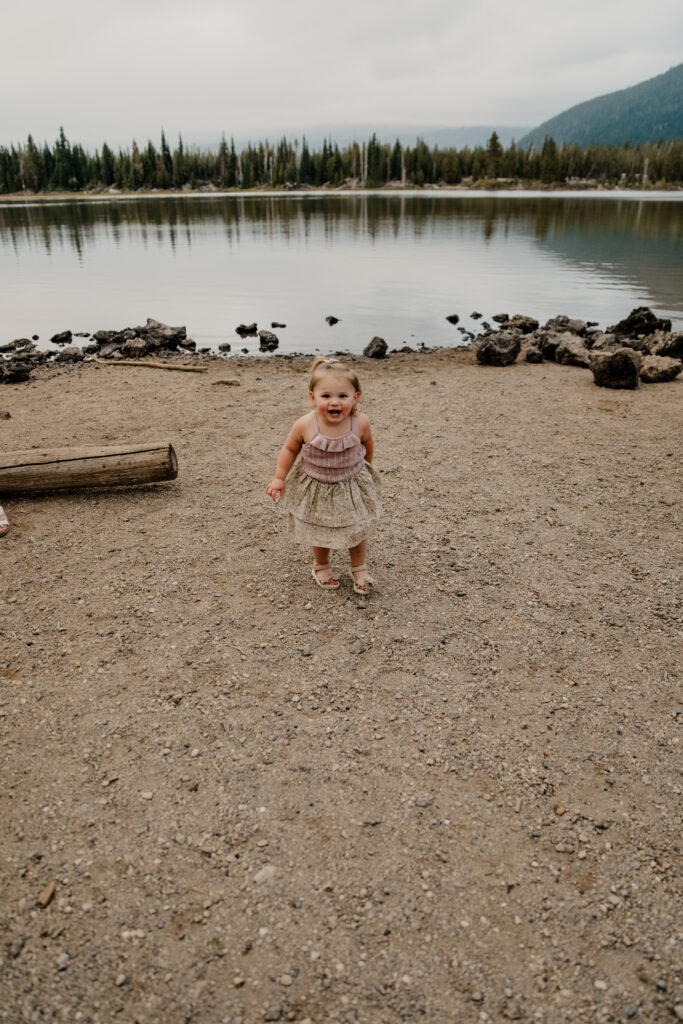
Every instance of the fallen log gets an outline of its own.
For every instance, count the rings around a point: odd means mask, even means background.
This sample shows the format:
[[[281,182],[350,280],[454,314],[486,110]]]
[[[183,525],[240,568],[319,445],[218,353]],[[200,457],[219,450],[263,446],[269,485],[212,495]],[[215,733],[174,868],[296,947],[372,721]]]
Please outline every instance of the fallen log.
[[[171,443],[159,443],[110,447],[87,447],[21,451],[0,453],[0,495],[88,487],[101,487],[130,485],[176,479],[178,471],[176,454]]]
[[[202,373],[207,372],[208,367],[200,366],[192,366],[185,364],[166,363],[150,360],[131,360],[127,359],[113,360],[107,360],[93,357],[92,361],[99,364],[110,366],[129,366],[148,367],[158,369]]]

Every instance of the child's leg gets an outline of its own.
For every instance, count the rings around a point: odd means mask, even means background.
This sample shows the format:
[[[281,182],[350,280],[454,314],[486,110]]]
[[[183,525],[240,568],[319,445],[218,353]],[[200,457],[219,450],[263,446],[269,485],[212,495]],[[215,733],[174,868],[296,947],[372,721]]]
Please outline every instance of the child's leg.
[[[338,579],[332,571],[330,567],[330,549],[321,547],[313,546],[314,567],[313,565],[315,577],[322,586],[336,587],[339,583]]]
[[[357,587],[363,591],[369,590],[374,582],[365,565],[368,543],[367,539],[357,545],[349,549],[352,576]],[[355,570],[355,566],[364,567]]]

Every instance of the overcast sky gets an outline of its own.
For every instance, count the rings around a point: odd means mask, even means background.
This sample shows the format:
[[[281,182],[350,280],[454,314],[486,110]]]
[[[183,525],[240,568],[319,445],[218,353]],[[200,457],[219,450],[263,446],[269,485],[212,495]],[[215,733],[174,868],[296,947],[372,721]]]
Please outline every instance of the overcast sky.
[[[683,50],[683,4],[678,0],[488,0],[423,0],[410,3],[385,0],[289,0],[113,0],[108,5],[84,0],[26,0],[4,6],[2,25],[0,145],[24,141],[30,132],[36,141],[53,141],[61,124],[69,138],[93,149],[105,140],[116,146],[159,139],[162,126],[172,144],[180,131],[188,141],[219,139],[221,133],[256,139],[317,125],[410,123],[428,126],[493,125],[536,125],[576,103],[650,78],[681,62]]]

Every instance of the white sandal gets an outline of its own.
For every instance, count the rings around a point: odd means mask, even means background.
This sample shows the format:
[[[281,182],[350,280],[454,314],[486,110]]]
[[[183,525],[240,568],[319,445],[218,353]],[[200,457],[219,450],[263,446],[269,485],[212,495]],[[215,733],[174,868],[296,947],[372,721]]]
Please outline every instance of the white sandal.
[[[338,579],[333,583],[335,579],[334,575],[331,580],[327,582],[322,581],[317,574],[319,571],[330,568],[329,560],[328,563],[322,564],[314,563],[311,570],[313,577],[318,585],[325,590],[337,590],[340,584]]]
[[[8,532],[9,528],[9,521],[1,505],[0,508],[0,537],[4,535]]]
[[[356,593],[364,596],[368,594],[374,585],[374,581],[371,577],[365,585],[361,586],[357,582],[354,574],[363,570],[367,571],[367,565],[364,563],[357,566],[352,566],[349,573],[353,582],[353,591]]]

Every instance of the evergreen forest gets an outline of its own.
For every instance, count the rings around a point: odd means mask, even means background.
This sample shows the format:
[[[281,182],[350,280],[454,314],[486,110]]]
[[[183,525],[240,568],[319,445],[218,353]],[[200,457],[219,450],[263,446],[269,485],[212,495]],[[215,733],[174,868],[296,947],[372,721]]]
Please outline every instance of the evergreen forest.
[[[418,138],[414,146],[379,142],[375,135],[367,142],[351,144],[341,148],[331,140],[318,149],[310,149],[305,139],[251,144],[239,151],[223,137],[218,147],[210,151],[183,145],[182,136],[171,150],[162,131],[159,146],[150,141],[142,148],[135,141],[130,148],[115,151],[106,143],[92,154],[77,143],[71,143],[61,128],[56,143],[37,145],[30,135],[24,145],[0,146],[0,194],[27,193],[162,190],[194,190],[329,187],[406,187],[476,185],[482,187],[538,186],[664,188],[683,185],[683,141],[679,139],[634,145],[558,145],[548,135],[541,146],[517,147],[513,142],[505,149],[494,131],[486,146],[462,149],[430,147]]]

